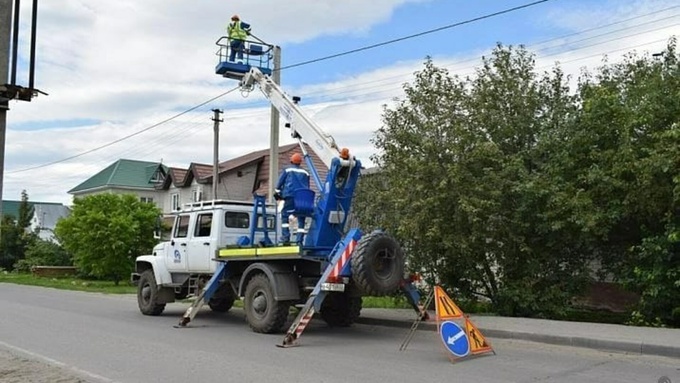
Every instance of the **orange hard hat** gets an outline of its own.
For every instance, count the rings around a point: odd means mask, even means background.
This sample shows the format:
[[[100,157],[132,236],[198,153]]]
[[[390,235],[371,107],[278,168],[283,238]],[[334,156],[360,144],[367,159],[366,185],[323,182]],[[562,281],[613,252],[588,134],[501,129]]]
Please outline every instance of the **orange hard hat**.
[[[294,164],[299,165],[302,163],[302,157],[299,153],[295,153],[291,156],[290,161],[290,162]]]
[[[231,20],[240,20],[239,16],[235,14],[235,16],[234,14],[231,18]]]
[[[340,158],[344,160],[350,159],[349,158],[349,149],[347,148],[342,148],[340,152]]]

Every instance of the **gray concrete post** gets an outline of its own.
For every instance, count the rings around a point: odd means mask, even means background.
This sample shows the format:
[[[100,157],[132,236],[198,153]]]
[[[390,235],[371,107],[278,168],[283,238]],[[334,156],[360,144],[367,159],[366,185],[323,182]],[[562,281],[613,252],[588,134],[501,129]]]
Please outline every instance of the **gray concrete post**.
[[[0,0],[0,88],[4,87],[8,82],[9,69],[11,24],[12,16],[12,0]],[[0,97],[0,220],[3,218],[2,207],[4,176],[4,166],[6,135],[6,125],[8,106],[8,100]]]
[[[270,203],[274,203],[274,197],[273,197],[276,181],[278,177],[278,171],[279,163],[278,159],[279,135],[279,112],[273,105],[271,108],[270,143],[269,164],[268,201]],[[278,45],[274,47],[273,62],[273,68],[272,79],[276,84],[280,85],[280,81],[281,77],[279,68],[281,67],[281,49]]]

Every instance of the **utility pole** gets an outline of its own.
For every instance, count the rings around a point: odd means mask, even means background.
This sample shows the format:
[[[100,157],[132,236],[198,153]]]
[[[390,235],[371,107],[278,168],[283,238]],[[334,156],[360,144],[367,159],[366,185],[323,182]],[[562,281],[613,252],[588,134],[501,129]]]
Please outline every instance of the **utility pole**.
[[[278,159],[279,153],[279,111],[272,105],[271,110],[270,144],[269,163],[268,202],[270,203],[274,203],[274,196],[275,183],[278,176],[278,171],[279,163]],[[272,80],[278,85],[280,85],[281,78],[280,74],[281,60],[281,49],[278,45],[273,48],[273,67]]]
[[[9,60],[12,18],[12,0],[0,0],[0,88],[5,88],[4,84],[8,84],[9,64]],[[9,99],[3,96],[3,92],[0,92],[0,221],[3,217],[2,207],[3,191],[4,169],[6,127],[6,116],[9,109],[8,104]]]
[[[0,220],[3,216],[2,209],[2,203],[4,179],[4,166],[6,139],[6,133],[7,113],[9,109],[9,100],[13,99],[30,102],[38,93],[47,94],[34,88],[35,55],[37,16],[37,0],[32,0],[32,7],[29,67],[29,88],[16,84],[16,76],[17,72],[19,33],[20,0],[0,0]],[[11,68],[10,72],[10,41],[12,42]],[[14,6],[14,13],[12,16],[12,2]]]
[[[218,109],[213,109],[214,115],[212,119],[214,121],[214,125],[213,130],[214,130],[213,161],[213,172],[212,193],[212,197],[213,201],[217,200],[217,194],[219,179],[219,128],[220,122],[223,122],[223,119],[220,119],[220,115],[224,112]]]

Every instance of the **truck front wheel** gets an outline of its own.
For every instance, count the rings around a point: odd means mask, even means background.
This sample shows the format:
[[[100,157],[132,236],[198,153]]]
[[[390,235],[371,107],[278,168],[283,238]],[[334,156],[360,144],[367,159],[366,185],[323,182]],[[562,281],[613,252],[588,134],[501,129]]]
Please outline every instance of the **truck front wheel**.
[[[263,333],[270,333],[279,332],[283,330],[287,320],[290,302],[286,301],[276,301],[270,281],[264,274],[257,274],[250,279],[246,287],[244,303],[246,318],[249,325],[254,332]]]
[[[137,298],[140,311],[145,315],[158,316],[163,312],[166,305],[163,303],[158,303],[158,290],[153,270],[146,270],[141,275],[138,284]]]

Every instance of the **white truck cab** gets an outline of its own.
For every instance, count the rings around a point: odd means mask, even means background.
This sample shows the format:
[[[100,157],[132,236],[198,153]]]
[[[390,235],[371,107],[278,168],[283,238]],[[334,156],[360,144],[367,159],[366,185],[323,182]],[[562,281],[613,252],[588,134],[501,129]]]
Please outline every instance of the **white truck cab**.
[[[131,277],[134,284],[145,283],[150,287],[143,294],[157,293],[156,306],[162,306],[177,299],[181,299],[199,290],[215,271],[217,264],[214,260],[218,249],[237,244],[239,238],[250,235],[251,220],[258,219],[257,228],[267,228],[270,240],[275,241],[278,235],[276,210],[274,205],[267,205],[265,221],[261,215],[254,217],[253,202],[218,200],[214,201],[203,201],[185,205],[182,210],[173,214],[174,218],[170,239],[160,243],[154,247],[151,254],[136,257],[135,270]],[[255,241],[264,240],[264,232],[256,230]],[[162,311],[161,307],[149,307],[152,313],[158,310]],[[148,311],[141,307],[143,311]]]

